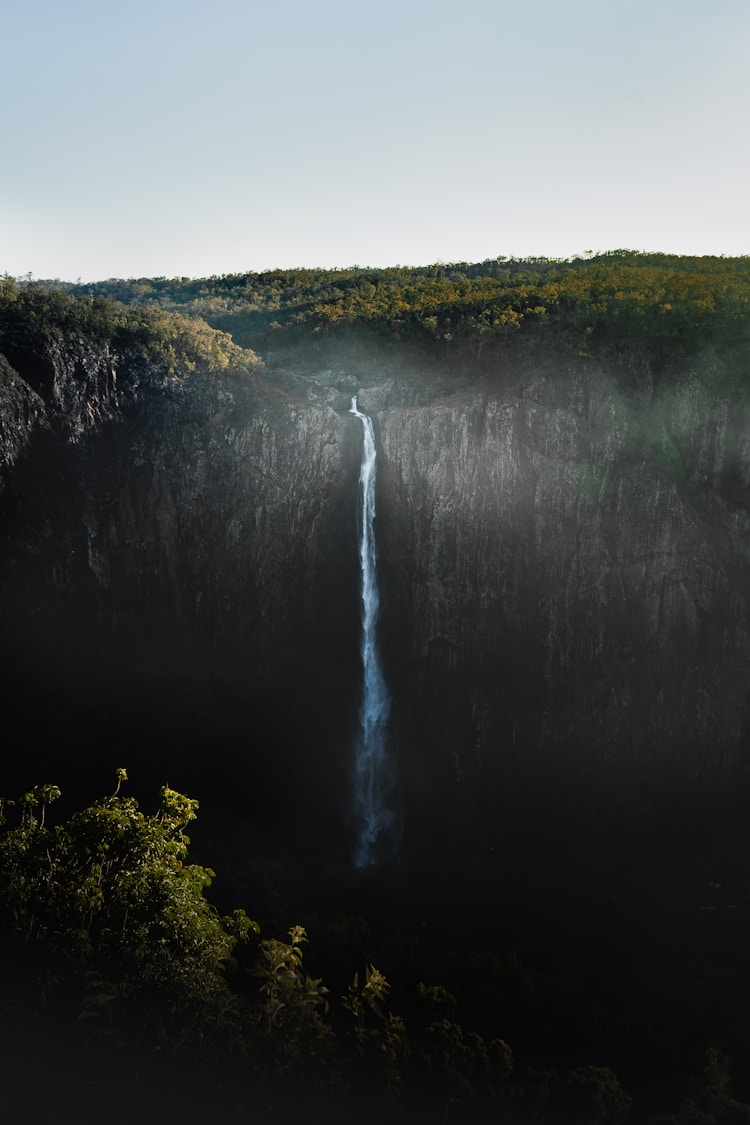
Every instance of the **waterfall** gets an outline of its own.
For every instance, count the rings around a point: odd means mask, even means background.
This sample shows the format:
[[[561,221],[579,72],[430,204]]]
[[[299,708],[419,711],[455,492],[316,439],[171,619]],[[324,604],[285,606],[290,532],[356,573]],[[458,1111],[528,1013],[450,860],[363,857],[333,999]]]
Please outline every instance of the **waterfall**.
[[[353,396],[350,412],[361,420],[363,428],[363,449],[359,480],[358,508],[361,609],[361,655],[363,676],[358,735],[355,748],[354,789],[357,841],[355,864],[360,868],[374,865],[377,848],[392,826],[393,814],[387,806],[388,768],[386,741],[390,702],[377,645],[376,629],[379,606],[376,563],[375,516],[376,449],[371,418],[357,409],[357,397]]]

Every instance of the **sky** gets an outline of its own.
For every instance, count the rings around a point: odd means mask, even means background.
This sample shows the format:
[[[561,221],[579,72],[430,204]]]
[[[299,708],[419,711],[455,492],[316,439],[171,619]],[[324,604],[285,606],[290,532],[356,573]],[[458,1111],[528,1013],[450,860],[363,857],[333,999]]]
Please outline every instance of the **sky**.
[[[108,0],[6,0],[0,34],[0,65],[5,91],[0,110],[0,274],[89,281],[113,277],[197,277],[280,268],[414,265],[515,256],[565,257],[621,248],[688,254],[749,254],[750,4],[745,0],[373,0],[131,0],[115,4]]]

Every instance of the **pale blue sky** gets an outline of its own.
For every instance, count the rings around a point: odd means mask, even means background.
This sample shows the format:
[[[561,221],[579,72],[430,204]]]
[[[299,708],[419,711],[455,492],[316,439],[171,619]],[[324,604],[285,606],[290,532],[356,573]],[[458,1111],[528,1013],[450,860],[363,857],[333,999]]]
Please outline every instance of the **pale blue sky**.
[[[555,257],[622,247],[683,253],[750,254],[748,207],[750,172],[750,3],[746,0],[453,0],[318,0],[212,0],[212,4],[186,0],[26,0],[6,5],[0,27],[0,67],[4,88],[0,118],[0,273],[92,280],[110,276],[203,275],[281,267],[409,264],[543,254]]]

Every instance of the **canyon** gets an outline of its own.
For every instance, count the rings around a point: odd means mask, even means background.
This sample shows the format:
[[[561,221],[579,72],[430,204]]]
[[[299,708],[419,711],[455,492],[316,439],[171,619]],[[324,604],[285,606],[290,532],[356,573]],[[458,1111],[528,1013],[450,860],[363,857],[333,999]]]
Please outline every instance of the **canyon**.
[[[746,790],[748,753],[750,420],[739,358],[707,348],[689,356],[625,344],[589,357],[513,352],[490,368],[426,367],[389,351],[353,349],[322,360],[298,350],[280,366],[167,373],[141,358],[86,340],[55,339],[38,346],[4,346],[0,443],[4,540],[0,568],[3,677],[31,753],[15,755],[11,780],[27,785],[43,770],[76,777],[95,762],[106,777],[122,762],[145,780],[181,786],[293,840],[312,839],[328,854],[349,849],[352,755],[360,683],[356,500],[362,426],[349,412],[352,394],[373,421],[378,457],[376,532],[381,593],[379,638],[392,699],[388,743],[404,855],[487,854],[508,839],[626,840],[668,824],[688,826],[713,815],[734,815]]]

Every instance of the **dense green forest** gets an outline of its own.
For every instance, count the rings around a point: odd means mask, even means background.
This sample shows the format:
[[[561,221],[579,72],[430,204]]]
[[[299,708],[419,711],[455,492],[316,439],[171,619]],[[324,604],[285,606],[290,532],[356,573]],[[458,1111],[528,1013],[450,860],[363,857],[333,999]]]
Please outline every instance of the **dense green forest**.
[[[233,343],[229,336],[213,329],[199,319],[179,316],[156,307],[131,306],[99,296],[72,296],[43,284],[20,285],[7,276],[0,279],[0,345],[5,352],[27,348],[38,348],[53,339],[75,345],[102,346],[138,357],[157,366],[167,375],[186,374],[199,368],[249,370],[259,362],[253,354]]]
[[[750,340],[750,258],[686,257],[621,250],[580,259],[491,259],[479,264],[457,263],[418,267],[280,270],[202,278],[111,279],[91,284],[0,278],[4,336],[44,329],[140,352],[174,370],[191,371],[197,364],[220,370],[229,366],[248,370],[258,361],[255,352],[274,367],[344,363],[375,354],[402,369],[444,365],[455,374],[492,372],[499,356],[595,357],[597,349],[641,345],[666,356],[712,348],[726,352]]]
[[[541,340],[549,347],[561,342],[583,350],[592,339],[631,339],[668,342],[682,346],[746,339],[750,328],[750,258],[686,257],[621,250],[571,261],[492,259],[479,264],[453,263],[414,268],[270,271],[208,278],[109,280],[90,285],[43,284],[94,297],[103,297],[196,316],[262,354],[285,343],[322,336],[350,336],[356,330],[377,336],[384,342],[409,342],[431,353],[465,351],[476,359],[509,340]]]

